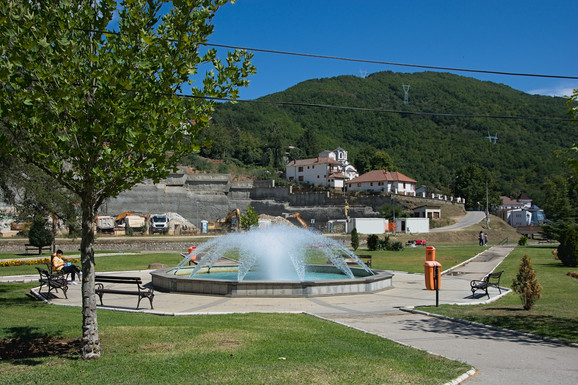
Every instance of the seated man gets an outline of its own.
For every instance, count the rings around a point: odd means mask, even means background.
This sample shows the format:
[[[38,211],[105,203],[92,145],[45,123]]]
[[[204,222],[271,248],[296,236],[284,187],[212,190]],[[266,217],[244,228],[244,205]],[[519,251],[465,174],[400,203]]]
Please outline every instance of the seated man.
[[[78,275],[80,276],[80,269],[76,266],[66,262],[63,259],[63,254],[62,250],[58,250],[52,257],[52,261],[53,271],[58,271],[62,272],[66,274],[71,274],[71,281],[75,283],[75,276]]]

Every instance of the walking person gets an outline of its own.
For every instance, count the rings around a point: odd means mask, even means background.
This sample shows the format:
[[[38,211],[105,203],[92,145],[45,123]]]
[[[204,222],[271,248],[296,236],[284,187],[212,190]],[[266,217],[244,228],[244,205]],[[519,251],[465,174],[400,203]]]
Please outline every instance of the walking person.
[[[484,233],[484,246],[487,246],[488,244],[488,234],[486,233]]]
[[[483,246],[484,245],[483,241],[484,243],[484,238],[483,231],[480,231],[478,235],[479,246]]]

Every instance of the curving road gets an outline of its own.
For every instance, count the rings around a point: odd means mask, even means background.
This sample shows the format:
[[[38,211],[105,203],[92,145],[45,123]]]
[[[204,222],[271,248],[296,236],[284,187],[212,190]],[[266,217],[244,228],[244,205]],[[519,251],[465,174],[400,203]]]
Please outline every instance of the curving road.
[[[485,219],[485,213],[482,211],[470,211],[456,223],[452,225],[444,227],[438,228],[430,229],[430,232],[436,232],[451,231],[460,230],[473,225],[477,224],[481,221]]]

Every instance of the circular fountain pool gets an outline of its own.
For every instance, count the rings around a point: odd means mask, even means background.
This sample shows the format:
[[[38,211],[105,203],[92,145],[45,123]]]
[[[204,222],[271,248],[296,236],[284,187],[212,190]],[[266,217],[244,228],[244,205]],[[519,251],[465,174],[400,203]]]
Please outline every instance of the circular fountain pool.
[[[380,291],[391,287],[393,274],[385,271],[369,269],[350,251],[339,242],[307,230],[284,226],[273,226],[263,229],[257,229],[242,233],[233,233],[210,241],[196,248],[197,255],[203,255],[197,266],[188,266],[189,257],[175,267],[157,270],[151,273],[153,288],[161,291],[220,295],[239,297],[306,297],[357,294]],[[220,266],[218,262],[227,256],[234,256],[237,266]],[[317,255],[317,261],[321,258],[328,264],[315,264],[307,263],[312,255]],[[358,266],[353,268],[347,261]]]

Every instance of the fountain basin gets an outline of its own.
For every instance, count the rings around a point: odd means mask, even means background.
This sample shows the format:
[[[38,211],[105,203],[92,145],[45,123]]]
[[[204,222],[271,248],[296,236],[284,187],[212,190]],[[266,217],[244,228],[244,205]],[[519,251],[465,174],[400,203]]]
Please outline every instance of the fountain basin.
[[[181,267],[178,271],[179,275],[175,275],[175,268],[164,268],[151,272],[153,287],[157,290],[167,292],[187,293],[236,297],[309,297],[360,294],[371,293],[387,289],[392,287],[392,273],[380,270],[373,270],[374,276],[362,268],[350,268],[356,278],[332,279],[323,279],[299,281],[235,280],[210,278],[211,274],[226,271],[231,271],[232,267],[225,267],[213,266],[208,274],[199,274],[193,277],[188,276],[194,267],[189,269]],[[328,265],[309,265],[307,270],[320,274],[341,274],[340,270],[334,266]]]

